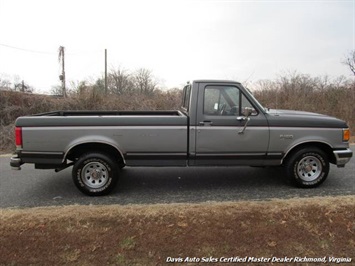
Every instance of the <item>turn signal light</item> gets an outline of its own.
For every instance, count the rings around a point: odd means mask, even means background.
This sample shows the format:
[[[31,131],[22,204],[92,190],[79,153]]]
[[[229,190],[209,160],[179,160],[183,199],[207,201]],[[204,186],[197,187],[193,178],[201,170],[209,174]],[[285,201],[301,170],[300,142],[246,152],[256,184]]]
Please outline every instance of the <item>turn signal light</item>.
[[[16,127],[15,130],[15,142],[17,147],[22,147],[22,128],[20,127]]]
[[[350,130],[348,129],[343,129],[343,141],[346,142],[350,140]]]

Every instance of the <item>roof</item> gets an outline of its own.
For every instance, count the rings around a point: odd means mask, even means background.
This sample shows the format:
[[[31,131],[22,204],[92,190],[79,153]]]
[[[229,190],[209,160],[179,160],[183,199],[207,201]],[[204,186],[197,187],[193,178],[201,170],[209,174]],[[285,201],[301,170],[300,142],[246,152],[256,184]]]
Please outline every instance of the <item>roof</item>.
[[[200,83],[236,83],[240,84],[240,82],[232,80],[226,80],[210,79],[196,79],[198,80],[193,80],[189,83],[195,82]]]

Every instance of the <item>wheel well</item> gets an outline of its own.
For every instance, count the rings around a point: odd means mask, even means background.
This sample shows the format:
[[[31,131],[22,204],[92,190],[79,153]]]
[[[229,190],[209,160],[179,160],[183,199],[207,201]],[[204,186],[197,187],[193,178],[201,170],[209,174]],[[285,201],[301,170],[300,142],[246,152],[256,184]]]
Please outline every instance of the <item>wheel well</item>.
[[[306,142],[308,143],[303,143],[296,146],[291,149],[286,155],[283,160],[283,163],[293,154],[298,151],[304,148],[311,147],[316,147],[324,152],[327,156],[330,163],[334,164],[336,163],[336,159],[332,148],[327,144],[319,142]]]
[[[122,153],[116,148],[108,144],[102,143],[83,143],[85,144],[80,144],[70,149],[65,158],[72,161],[76,161],[82,154],[90,152],[101,152],[110,156],[114,159],[124,165],[124,159]]]

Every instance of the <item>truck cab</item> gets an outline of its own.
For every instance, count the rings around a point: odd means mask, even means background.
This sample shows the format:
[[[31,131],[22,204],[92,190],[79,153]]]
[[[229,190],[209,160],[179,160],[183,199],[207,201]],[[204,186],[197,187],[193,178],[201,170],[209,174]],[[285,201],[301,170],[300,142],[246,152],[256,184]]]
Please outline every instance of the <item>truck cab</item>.
[[[183,111],[189,115],[190,119],[190,141],[189,145],[190,157],[190,165],[196,165],[262,165],[266,158],[269,141],[269,128],[265,112],[261,105],[259,104],[249,91],[244,88],[240,83],[228,81],[199,80],[191,82],[184,87],[183,98]]]

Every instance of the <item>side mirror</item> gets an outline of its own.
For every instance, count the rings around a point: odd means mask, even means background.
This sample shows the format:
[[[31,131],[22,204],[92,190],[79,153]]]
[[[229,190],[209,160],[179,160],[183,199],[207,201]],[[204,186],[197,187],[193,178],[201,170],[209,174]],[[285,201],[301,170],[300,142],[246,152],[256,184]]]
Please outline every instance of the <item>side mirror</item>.
[[[249,117],[254,111],[254,109],[249,107],[245,107],[243,111],[242,112],[242,113],[244,116]]]

